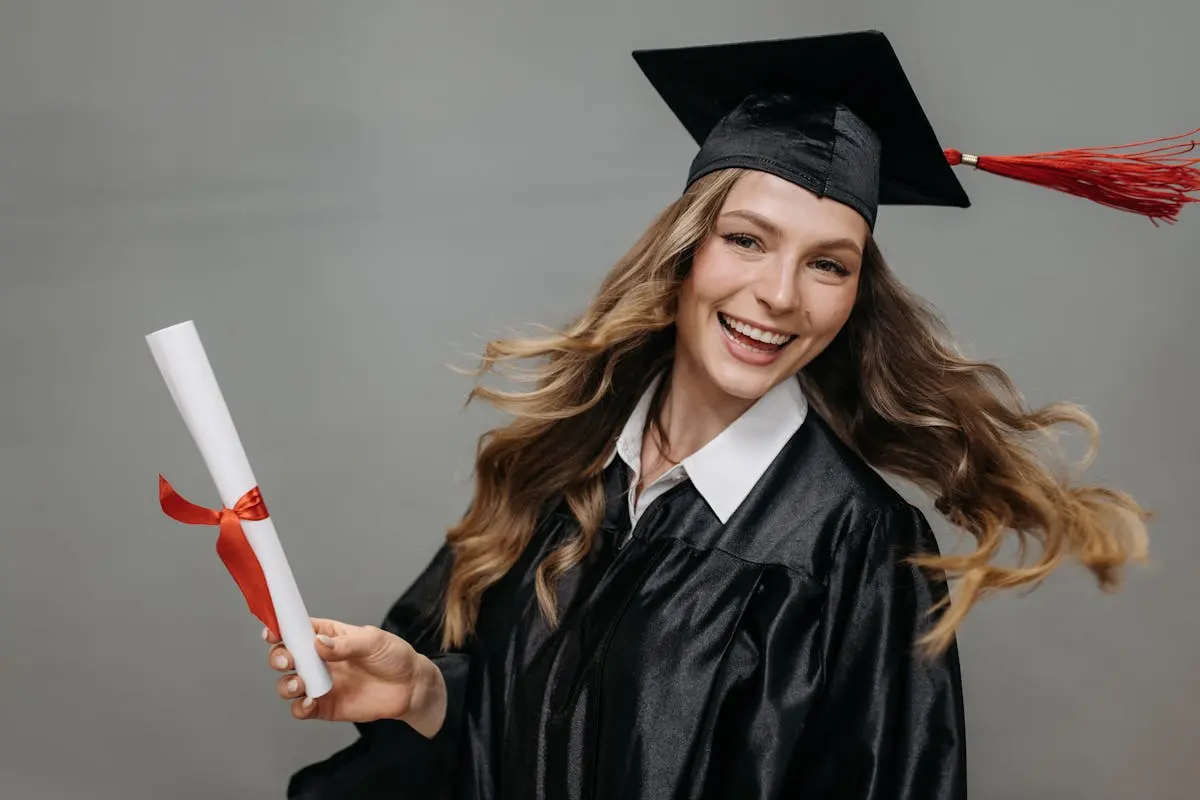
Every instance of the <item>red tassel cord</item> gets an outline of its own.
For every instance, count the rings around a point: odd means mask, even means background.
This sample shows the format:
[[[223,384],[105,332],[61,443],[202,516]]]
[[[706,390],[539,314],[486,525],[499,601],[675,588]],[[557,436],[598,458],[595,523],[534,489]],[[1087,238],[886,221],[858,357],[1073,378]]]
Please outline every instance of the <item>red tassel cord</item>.
[[[1159,219],[1174,224],[1183,206],[1200,201],[1189,194],[1200,190],[1200,157],[1183,157],[1196,149],[1198,128],[1185,134],[1112,147],[1084,148],[1026,155],[986,156],[971,156],[954,149],[944,150],[950,166],[972,165],[983,171],[1079,196],[1109,207],[1146,216],[1157,226]]]

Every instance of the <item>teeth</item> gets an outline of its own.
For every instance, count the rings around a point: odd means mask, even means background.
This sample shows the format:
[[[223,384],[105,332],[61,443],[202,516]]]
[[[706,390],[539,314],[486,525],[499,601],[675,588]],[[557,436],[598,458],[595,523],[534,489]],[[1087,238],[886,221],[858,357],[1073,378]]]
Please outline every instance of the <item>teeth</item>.
[[[729,327],[745,336],[766,344],[775,345],[781,345],[786,343],[794,337],[789,335],[772,333],[767,332],[733,319],[725,315],[722,315],[724,320]]]

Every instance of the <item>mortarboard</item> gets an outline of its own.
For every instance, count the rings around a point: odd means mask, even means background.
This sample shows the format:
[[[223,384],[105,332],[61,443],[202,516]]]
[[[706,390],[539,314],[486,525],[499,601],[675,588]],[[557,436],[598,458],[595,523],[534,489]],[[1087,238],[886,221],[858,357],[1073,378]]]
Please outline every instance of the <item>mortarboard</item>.
[[[874,227],[879,205],[921,205],[967,207],[971,204],[953,169],[960,164],[1080,196],[1111,207],[1173,222],[1184,204],[1198,201],[1187,194],[1200,190],[1200,158],[1184,158],[1198,143],[1187,138],[1200,130],[1176,137],[1105,148],[1085,148],[1016,156],[973,156],[942,147],[887,37],[876,30],[794,38],[635,51],[633,57],[649,81],[700,147],[689,169],[686,185],[713,171],[733,167],[765,171],[853,207]]]

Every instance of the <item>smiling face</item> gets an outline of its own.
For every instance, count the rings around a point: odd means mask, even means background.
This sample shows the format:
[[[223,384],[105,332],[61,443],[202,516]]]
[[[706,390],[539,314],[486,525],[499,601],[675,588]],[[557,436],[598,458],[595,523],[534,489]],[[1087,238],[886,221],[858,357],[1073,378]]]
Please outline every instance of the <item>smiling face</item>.
[[[764,172],[747,172],[729,192],[709,237],[699,246],[681,289],[677,317],[676,378],[686,381],[686,391],[718,401],[753,401],[804,367],[830,343],[848,319],[854,304],[869,226],[863,217],[847,206]]]

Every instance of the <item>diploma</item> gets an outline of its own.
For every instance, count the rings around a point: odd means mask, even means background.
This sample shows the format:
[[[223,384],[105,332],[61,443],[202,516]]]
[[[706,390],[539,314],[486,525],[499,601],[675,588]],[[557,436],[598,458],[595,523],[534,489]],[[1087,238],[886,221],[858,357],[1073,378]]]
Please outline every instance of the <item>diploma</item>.
[[[160,474],[159,479],[160,506],[167,515],[182,522],[220,527],[216,549],[256,617],[281,638],[291,654],[308,696],[315,698],[326,694],[333,685],[326,665],[315,650],[313,626],[220,389],[193,322],[187,321],[149,334],[146,339],[168,389],[209,470],[224,506],[218,510],[201,507],[181,498]]]

